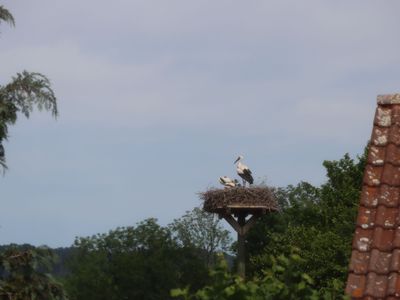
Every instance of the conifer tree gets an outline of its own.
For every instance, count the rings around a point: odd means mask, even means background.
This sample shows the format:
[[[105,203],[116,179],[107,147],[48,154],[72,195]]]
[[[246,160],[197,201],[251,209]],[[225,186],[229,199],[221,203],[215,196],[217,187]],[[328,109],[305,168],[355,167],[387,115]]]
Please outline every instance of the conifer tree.
[[[56,117],[58,113],[56,99],[55,95],[50,85],[49,79],[45,76],[39,73],[35,72],[22,71],[14,76],[9,83],[4,84],[0,84],[0,165],[5,171],[6,167],[5,152],[2,142],[8,138],[8,130],[9,126],[15,124],[20,113],[28,118],[35,107],[40,110],[50,111]],[[7,23],[12,26],[15,26],[15,21],[11,13],[4,7],[0,5],[0,23]]]

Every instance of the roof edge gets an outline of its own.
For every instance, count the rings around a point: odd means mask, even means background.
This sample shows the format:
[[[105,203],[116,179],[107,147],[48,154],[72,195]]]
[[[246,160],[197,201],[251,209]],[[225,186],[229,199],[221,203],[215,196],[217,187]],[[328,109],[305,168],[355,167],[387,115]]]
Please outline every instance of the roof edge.
[[[399,104],[400,104],[400,93],[394,93],[396,94],[392,94],[378,95],[377,98],[377,103],[381,105]]]

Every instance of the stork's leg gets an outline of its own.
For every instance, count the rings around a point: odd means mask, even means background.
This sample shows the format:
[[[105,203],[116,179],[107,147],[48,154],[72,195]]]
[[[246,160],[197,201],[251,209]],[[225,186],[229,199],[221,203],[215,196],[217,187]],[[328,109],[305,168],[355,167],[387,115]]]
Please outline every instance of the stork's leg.
[[[243,178],[242,180],[243,184],[243,187],[246,187],[246,182]]]

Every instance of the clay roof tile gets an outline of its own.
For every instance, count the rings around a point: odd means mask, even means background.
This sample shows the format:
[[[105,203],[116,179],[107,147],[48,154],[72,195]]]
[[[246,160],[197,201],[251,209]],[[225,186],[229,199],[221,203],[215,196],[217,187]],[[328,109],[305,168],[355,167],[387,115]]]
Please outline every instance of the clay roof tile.
[[[356,274],[366,274],[368,270],[369,261],[370,257],[370,253],[368,252],[361,252],[357,250],[353,250],[352,253],[350,264],[350,271],[354,272]]]
[[[389,128],[387,127],[382,127],[374,126],[372,135],[371,140],[371,144],[375,146],[383,146],[387,145],[388,141]]]
[[[389,268],[389,271],[399,271],[400,269],[400,249],[394,249],[392,253],[392,256]]]
[[[387,145],[386,150],[386,161],[394,165],[400,165],[400,146],[398,146],[392,143],[391,143]]]
[[[370,208],[377,207],[378,203],[379,192],[379,188],[377,187],[372,187],[365,185],[364,185],[361,193],[361,197],[360,204],[366,207],[372,207]]]
[[[400,248],[400,229],[398,226],[395,231],[394,237],[392,245],[395,248]]]
[[[372,208],[365,207],[361,206],[359,209],[357,221],[357,225],[364,229],[371,228],[374,226],[376,211],[376,209]]]
[[[398,104],[396,105],[392,105],[391,107],[392,111],[392,115],[391,117],[392,121],[392,125],[400,125],[400,105]]]
[[[372,145],[371,145],[369,150],[369,154],[367,160],[368,163],[373,165],[375,166],[379,166],[384,164],[386,152],[386,148],[384,147],[380,147]]]
[[[400,187],[395,187],[384,184],[383,183],[380,187],[378,199],[378,203],[379,205],[383,205],[387,207],[399,207],[400,191]]]
[[[391,252],[383,252],[376,249],[371,250],[371,256],[369,262],[368,270],[371,272],[374,272],[378,274],[386,274],[390,271],[389,270],[392,254]]]
[[[366,252],[370,250],[370,248],[372,241],[373,233],[374,233],[373,229],[370,229],[356,228],[355,235],[353,239],[353,249],[355,249],[361,252]]]
[[[350,272],[348,279],[346,289],[346,293],[350,295],[355,298],[361,298],[364,294],[365,287],[366,283],[366,276],[364,275],[358,275],[351,273]]]
[[[388,142],[393,144],[397,146],[399,146],[400,144],[400,133],[399,126],[400,124],[396,124],[398,125],[394,126],[390,129],[388,138]]]
[[[367,165],[364,174],[364,182],[366,185],[373,186],[379,186],[381,183],[381,177],[384,170],[382,166],[379,166]],[[388,172],[392,172],[386,176],[388,176],[387,180],[392,181],[392,174],[398,170],[388,170]],[[399,185],[400,183],[400,178],[399,180]]]
[[[367,276],[367,280],[365,292],[366,295],[377,298],[383,298],[386,296],[388,281],[388,276],[384,275],[379,275],[373,272],[369,272]]]
[[[391,251],[393,247],[394,234],[395,230],[391,229],[385,229],[381,227],[375,227],[372,240],[372,248],[375,248],[381,251]]]
[[[400,186],[400,167],[398,166],[393,165],[389,163],[385,163],[383,167],[383,170],[382,178],[381,182],[392,186]],[[373,168],[377,169],[378,167],[373,167],[371,166],[365,169],[370,173],[366,173],[371,177],[370,180],[372,180],[378,176],[378,170],[371,169]],[[379,169],[382,169],[382,167],[379,167]]]
[[[376,219],[375,224],[382,227],[387,228],[394,228],[397,224],[397,217],[398,219],[399,210],[396,206],[391,208],[384,205],[379,205],[377,210],[376,213]]]
[[[400,297],[400,275],[396,272],[394,272],[390,274],[388,278],[388,288],[387,295],[390,295],[396,297]]]

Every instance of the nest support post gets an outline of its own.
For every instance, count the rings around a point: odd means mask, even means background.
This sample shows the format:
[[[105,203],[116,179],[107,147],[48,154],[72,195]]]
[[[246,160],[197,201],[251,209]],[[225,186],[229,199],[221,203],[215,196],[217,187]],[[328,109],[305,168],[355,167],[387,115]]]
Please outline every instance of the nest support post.
[[[237,271],[238,275],[245,279],[245,262],[246,258],[245,239],[246,235],[251,227],[253,226],[257,218],[262,215],[256,214],[252,215],[247,221],[246,218],[249,214],[245,212],[236,213],[233,217],[231,214],[223,214],[219,216],[224,218],[233,228],[237,233],[237,239],[238,245],[237,252],[238,250],[237,257]]]
[[[246,254],[245,239],[248,232],[258,218],[269,213],[280,210],[272,191],[267,187],[261,187],[253,186],[251,187],[238,187],[219,189],[212,189],[200,194],[201,199],[204,200],[203,210],[207,212],[218,214],[220,218],[224,218],[233,228],[237,232],[238,240],[238,251],[237,262],[238,272],[241,277],[245,279],[245,266]]]

